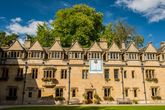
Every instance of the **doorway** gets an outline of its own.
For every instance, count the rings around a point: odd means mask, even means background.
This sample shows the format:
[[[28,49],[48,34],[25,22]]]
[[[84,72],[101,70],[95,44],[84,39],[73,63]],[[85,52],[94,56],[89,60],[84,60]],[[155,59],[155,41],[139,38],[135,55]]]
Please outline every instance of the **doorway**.
[[[93,103],[93,91],[87,91],[87,97],[88,103]]]

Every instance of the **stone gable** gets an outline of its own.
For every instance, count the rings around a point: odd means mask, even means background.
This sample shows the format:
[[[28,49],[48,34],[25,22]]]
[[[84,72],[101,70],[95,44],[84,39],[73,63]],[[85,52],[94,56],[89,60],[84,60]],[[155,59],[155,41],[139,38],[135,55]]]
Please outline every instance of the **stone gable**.
[[[16,40],[9,48],[8,50],[24,50],[22,46],[18,40]]]
[[[81,47],[77,41],[71,46],[70,51],[83,51],[82,47]]]
[[[88,51],[96,51],[101,52],[102,50],[100,46],[99,46],[97,42],[94,42],[92,46],[90,47]]]
[[[30,48],[29,50],[36,50],[43,51],[43,47],[41,45],[37,40]]]
[[[116,52],[121,52],[121,51],[115,42],[113,42],[109,48],[109,51]]]
[[[153,53],[157,52],[157,50],[153,45],[152,43],[148,43],[147,47],[144,49],[144,52],[149,52]]]
[[[53,47],[50,47],[49,51],[63,51],[63,48],[61,46],[58,41],[54,41],[56,42],[51,46]]]
[[[139,52],[139,51],[134,42],[131,42],[128,47],[126,51],[129,52]]]

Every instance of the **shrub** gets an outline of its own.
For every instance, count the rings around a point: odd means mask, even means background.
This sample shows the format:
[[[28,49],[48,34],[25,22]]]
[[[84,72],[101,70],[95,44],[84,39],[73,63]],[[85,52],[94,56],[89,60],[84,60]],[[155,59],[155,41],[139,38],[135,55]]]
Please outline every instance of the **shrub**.
[[[65,100],[65,98],[61,96],[58,96],[56,97],[55,98],[56,101],[61,101]]]
[[[152,96],[151,98],[154,100],[161,100],[162,99],[161,96]]]

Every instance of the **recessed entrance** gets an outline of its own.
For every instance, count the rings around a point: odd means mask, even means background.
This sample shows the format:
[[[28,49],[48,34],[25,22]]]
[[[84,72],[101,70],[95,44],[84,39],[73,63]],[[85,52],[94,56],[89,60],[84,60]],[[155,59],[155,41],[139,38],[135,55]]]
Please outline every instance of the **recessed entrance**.
[[[87,91],[87,97],[88,103],[93,103],[93,91]]]

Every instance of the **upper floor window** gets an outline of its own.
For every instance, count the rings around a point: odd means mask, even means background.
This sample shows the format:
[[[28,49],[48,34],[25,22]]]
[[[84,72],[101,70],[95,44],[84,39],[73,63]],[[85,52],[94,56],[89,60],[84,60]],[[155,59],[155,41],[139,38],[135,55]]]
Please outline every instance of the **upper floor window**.
[[[23,68],[18,68],[17,71],[17,77],[23,77]]]
[[[118,81],[119,79],[119,69],[114,69],[114,77],[115,81]]]
[[[61,59],[62,57],[62,52],[51,52],[50,54],[50,58]]]
[[[131,74],[132,74],[132,78],[135,78],[135,71],[133,70]]]
[[[156,54],[154,53],[146,53],[144,54],[145,60],[156,60]]]
[[[1,75],[0,79],[5,80],[9,79],[8,78],[8,72],[9,72],[8,68],[2,68],[2,73],[0,73]]]
[[[62,69],[61,72],[61,79],[67,79],[67,69]]]
[[[127,71],[125,69],[124,74],[124,78],[127,78]]]
[[[108,53],[108,59],[114,60],[118,60],[120,58],[120,54],[115,52],[112,52]]]
[[[53,69],[45,69],[44,72],[44,78],[47,78],[45,79],[50,78],[54,78],[55,76],[55,70]],[[37,70],[37,72],[38,72],[38,71]]]
[[[37,79],[38,75],[38,69],[36,68],[32,68],[32,79]]]
[[[155,78],[154,70],[150,69],[147,69],[146,72],[146,79],[151,79]]]
[[[82,79],[87,79],[88,75],[88,70],[82,70]]]
[[[109,79],[109,69],[105,69],[104,72],[104,77],[105,79]]]

